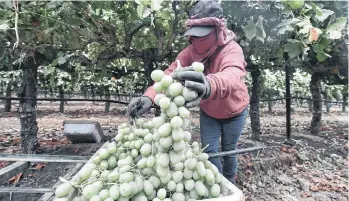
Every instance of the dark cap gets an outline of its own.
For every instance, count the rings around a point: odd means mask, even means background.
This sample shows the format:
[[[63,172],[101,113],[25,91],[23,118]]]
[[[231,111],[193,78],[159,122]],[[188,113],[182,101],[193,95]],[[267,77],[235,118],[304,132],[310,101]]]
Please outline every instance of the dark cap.
[[[220,3],[215,0],[200,0],[190,11],[190,19],[199,19],[209,17],[223,18],[223,11],[221,7]],[[193,36],[202,37],[208,35],[214,28],[214,26],[194,26],[190,28],[184,33],[184,36]]]

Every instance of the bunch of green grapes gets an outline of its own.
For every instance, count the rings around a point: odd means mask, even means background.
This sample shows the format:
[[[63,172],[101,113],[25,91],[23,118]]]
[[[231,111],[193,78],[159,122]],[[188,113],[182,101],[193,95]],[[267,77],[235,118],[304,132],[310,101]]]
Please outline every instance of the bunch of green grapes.
[[[52,43],[54,48],[58,48],[62,46],[60,45],[63,45],[63,41],[65,40],[64,37],[65,36],[61,33],[55,32],[54,34],[53,32],[52,39]]]
[[[208,161],[209,155],[204,153],[200,143],[195,141],[191,143],[192,134],[188,131],[190,112],[185,106],[185,102],[195,98],[195,94],[180,83],[172,79],[171,75],[166,75],[160,70],[156,70],[150,75],[155,82],[157,94],[154,102],[161,107],[161,114],[148,121],[142,118],[136,119],[133,125],[124,123],[119,126],[115,141],[110,142],[96,153],[85,167],[79,171],[78,176],[73,180],[65,182],[56,189],[55,196],[63,200],[72,191],[73,187],[79,188],[80,192],[74,201],[178,201],[199,200],[209,198],[222,197],[220,184],[222,180],[222,176],[215,165]],[[201,72],[204,66],[197,62],[194,69]]]
[[[97,59],[101,51],[101,45],[97,42],[93,42],[89,44],[88,47],[88,57],[91,61],[95,62]]]

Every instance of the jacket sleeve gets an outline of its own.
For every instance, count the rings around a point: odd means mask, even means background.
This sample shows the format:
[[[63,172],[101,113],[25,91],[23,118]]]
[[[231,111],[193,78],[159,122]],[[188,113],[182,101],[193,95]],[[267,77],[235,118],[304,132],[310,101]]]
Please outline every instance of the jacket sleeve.
[[[238,44],[234,42],[235,43],[229,44],[229,45],[224,53],[220,63],[219,70],[217,73],[209,74],[206,77],[211,86],[211,94],[208,100],[226,99],[230,97],[243,87],[244,87],[245,83],[244,84],[244,79],[246,72],[245,68],[247,64],[245,61],[244,56],[242,49]]]
[[[176,59],[180,61],[180,65],[183,67],[189,66],[190,64],[190,57],[189,50],[190,49],[186,48],[179,53]],[[149,97],[154,103],[155,95],[156,97],[156,92],[153,88],[153,86],[150,86],[143,95]],[[177,62],[175,61],[173,62],[172,62],[170,66],[165,70],[164,71],[165,75],[168,75],[172,73],[177,67]]]

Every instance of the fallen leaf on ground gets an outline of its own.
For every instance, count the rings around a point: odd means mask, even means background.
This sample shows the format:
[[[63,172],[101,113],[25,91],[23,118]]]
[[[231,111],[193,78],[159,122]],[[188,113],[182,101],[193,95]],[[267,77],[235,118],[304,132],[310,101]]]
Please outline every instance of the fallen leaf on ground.
[[[10,182],[14,183],[18,183],[18,182],[20,179],[23,173],[22,171],[21,173],[20,173],[13,177],[8,180]]]
[[[313,195],[309,192],[302,192],[301,195],[302,199],[303,198],[311,197]]]
[[[8,141],[8,138],[6,137],[0,137],[0,142],[4,142]]]
[[[319,187],[316,185],[314,185],[310,187],[310,190],[315,192],[319,191]]]
[[[19,138],[14,138],[12,141],[13,144],[16,144],[20,143],[21,139]]]
[[[0,169],[5,167],[9,164],[8,161],[1,161],[0,164]]]
[[[35,167],[36,170],[40,170],[46,166],[46,164],[42,163],[38,163]]]
[[[288,153],[296,153],[297,151],[297,150],[293,148],[289,148],[288,151]]]
[[[252,171],[250,170],[246,170],[246,174],[248,175],[252,175]]]

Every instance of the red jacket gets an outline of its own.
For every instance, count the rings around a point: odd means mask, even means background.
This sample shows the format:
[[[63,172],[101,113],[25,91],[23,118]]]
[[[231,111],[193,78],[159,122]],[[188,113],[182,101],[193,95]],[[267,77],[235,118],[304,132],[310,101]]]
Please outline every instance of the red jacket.
[[[249,98],[247,86],[245,85],[244,78],[246,74],[246,69],[245,71],[246,64],[242,48],[233,40],[235,36],[232,32],[228,32],[233,35],[232,39],[226,42],[211,58],[210,64],[205,63],[205,68],[204,73],[211,86],[211,94],[209,98],[201,101],[200,108],[208,115],[218,119],[223,119],[235,116],[243,111],[249,103]],[[185,49],[181,51],[177,57],[182,67],[189,66],[195,61],[192,53],[193,49],[192,45],[188,45]],[[154,100],[156,93],[152,86],[146,90],[145,95]],[[164,71],[167,75],[177,68],[177,62],[172,62],[169,68]]]

